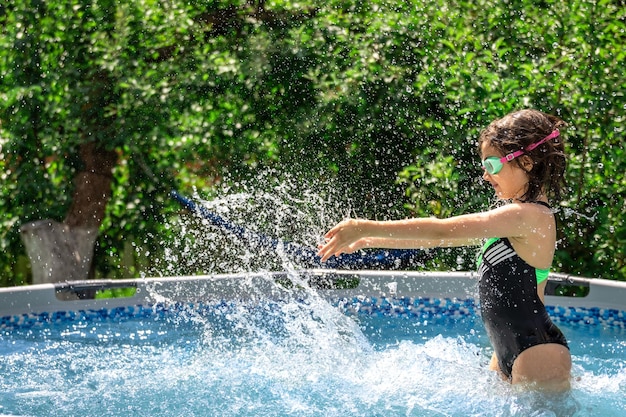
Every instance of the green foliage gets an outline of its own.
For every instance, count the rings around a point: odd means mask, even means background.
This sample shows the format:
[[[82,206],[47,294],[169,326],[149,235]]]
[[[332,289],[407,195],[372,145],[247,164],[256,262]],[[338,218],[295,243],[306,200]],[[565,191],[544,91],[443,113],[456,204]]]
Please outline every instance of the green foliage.
[[[73,175],[81,168],[77,145],[91,140],[117,152],[120,162],[115,170],[113,192],[96,249],[97,273],[109,276],[138,275],[155,264],[176,233],[167,222],[180,208],[166,196],[172,186],[188,194],[196,188],[209,197],[218,183],[235,184],[264,170],[289,171],[304,181],[332,177],[355,215],[388,218],[410,215],[446,216],[489,207],[490,191],[481,184],[475,142],[481,128],[515,108],[532,107],[561,116],[570,126],[567,132],[569,193],[561,204],[558,269],[587,276],[626,279],[624,214],[626,158],[623,148],[626,80],[623,71],[626,12],[619,1],[574,0],[570,2],[515,0],[504,3],[491,0],[415,2],[365,1],[294,2],[202,1],[18,0],[0,8],[0,169],[3,184],[0,193],[0,284],[26,283],[28,270],[13,271],[24,263],[18,225],[40,218],[63,219],[70,201]],[[473,268],[473,254],[451,251],[434,266],[442,268]],[[131,253],[138,259],[136,269],[125,270],[121,259]]]
[[[94,296],[95,299],[124,298],[134,296],[137,291],[137,287],[127,287],[123,288],[115,288],[97,291]]]

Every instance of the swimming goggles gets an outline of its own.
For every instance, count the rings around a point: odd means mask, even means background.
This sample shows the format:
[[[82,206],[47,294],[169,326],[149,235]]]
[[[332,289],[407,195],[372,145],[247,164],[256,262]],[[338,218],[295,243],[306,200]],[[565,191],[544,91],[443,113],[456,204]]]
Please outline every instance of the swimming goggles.
[[[493,156],[485,159],[481,162],[482,166],[485,171],[491,175],[499,174],[505,163],[509,162],[518,157],[526,153],[531,151],[540,145],[554,138],[558,137],[560,133],[558,130],[554,130],[552,133],[543,139],[528,146],[527,148],[516,151],[505,156],[501,158]]]

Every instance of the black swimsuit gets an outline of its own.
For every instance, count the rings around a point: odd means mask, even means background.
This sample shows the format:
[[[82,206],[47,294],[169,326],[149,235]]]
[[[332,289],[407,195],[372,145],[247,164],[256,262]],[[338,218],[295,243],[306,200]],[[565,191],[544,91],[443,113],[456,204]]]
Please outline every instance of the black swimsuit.
[[[480,278],[479,287],[481,315],[498,360],[501,371],[510,379],[514,361],[522,351],[536,345],[550,343],[556,343],[568,347],[566,339],[560,330],[554,325],[537,293],[537,278],[536,269],[520,258],[507,238],[491,239],[483,250],[478,269]]]

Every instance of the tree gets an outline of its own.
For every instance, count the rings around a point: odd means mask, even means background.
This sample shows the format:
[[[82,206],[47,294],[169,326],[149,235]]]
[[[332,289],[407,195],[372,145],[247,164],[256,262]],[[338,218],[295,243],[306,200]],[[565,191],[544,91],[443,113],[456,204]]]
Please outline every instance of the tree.
[[[262,2],[230,2],[215,4],[176,2],[161,5],[153,2],[79,1],[19,1],[2,9],[3,44],[2,81],[3,90],[2,127],[9,139],[2,149],[8,156],[2,165],[15,186],[4,189],[5,224],[10,231],[7,246],[17,247],[16,231],[19,225],[32,260],[42,260],[33,272],[36,281],[86,278],[91,270],[91,249],[99,228],[115,231],[101,235],[98,247],[119,250],[127,232],[144,241],[159,227],[155,202],[163,203],[163,189],[172,183],[172,175],[191,169],[195,160],[208,159],[200,165],[209,185],[227,172],[245,175],[255,159],[271,158],[271,146],[260,131],[275,116],[266,109],[268,95],[253,97],[256,77],[263,79],[265,72],[274,70],[264,57],[268,39],[266,33],[274,29],[283,31],[301,21],[315,10],[265,10]],[[146,174],[150,169],[163,175],[157,184]],[[137,209],[127,212],[119,207]],[[289,106],[293,109],[307,102]]]
[[[622,141],[624,75],[618,66],[624,57],[624,11],[619,2],[578,0],[566,4],[517,0],[504,5],[493,0],[417,2],[365,1],[294,2],[239,1],[207,2],[134,0],[48,1],[22,0],[0,7],[0,111],[3,184],[0,201],[3,284],[26,282],[29,277],[14,275],[15,266],[23,262],[19,228],[47,218],[37,236],[63,229],[61,236],[82,236],[66,252],[87,249],[81,259],[95,259],[75,267],[83,275],[140,274],[140,270],[122,271],[119,260],[131,242],[149,270],[176,233],[167,222],[179,210],[164,191],[174,187],[190,193],[196,186],[209,198],[221,182],[233,185],[269,168],[278,175],[289,170],[300,182],[331,178],[356,215],[384,217],[411,215],[447,215],[484,207],[488,197],[481,190],[476,160],[475,137],[489,121],[519,107],[534,107],[561,115],[570,125],[568,137],[571,192],[561,207],[562,233],[558,268],[591,276],[626,277],[623,239],[626,232],[621,207],[625,192]],[[473,254],[452,251],[431,266],[439,268],[472,268]]]

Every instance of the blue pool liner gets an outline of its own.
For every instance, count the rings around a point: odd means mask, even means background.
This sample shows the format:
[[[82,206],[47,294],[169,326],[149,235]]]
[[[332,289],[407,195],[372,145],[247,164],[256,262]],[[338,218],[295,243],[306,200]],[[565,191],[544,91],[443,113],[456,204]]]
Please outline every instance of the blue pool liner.
[[[172,317],[179,313],[190,312],[200,314],[219,309],[231,307],[237,303],[224,301],[217,303],[181,303],[141,305],[92,310],[60,311],[49,313],[29,313],[0,317],[0,331],[8,331],[16,329],[24,329],[84,322],[90,323],[134,319],[154,319]],[[480,308],[474,299],[411,297],[390,298],[386,297],[353,297],[355,298],[337,300],[334,304],[346,315],[369,315],[389,317],[402,317],[410,319],[441,318],[460,319],[479,315]],[[548,312],[555,323],[566,323],[584,325],[613,327],[626,329],[626,312],[612,309],[576,307],[546,306]]]

